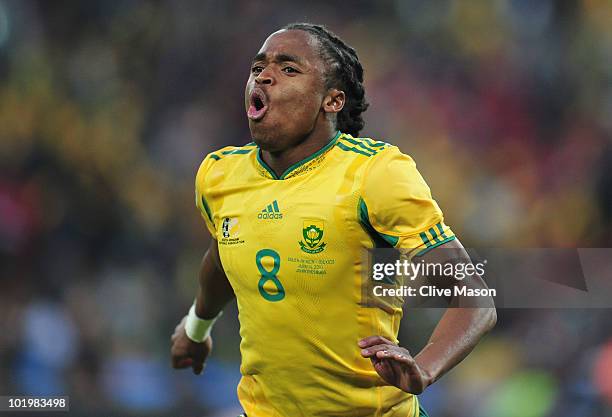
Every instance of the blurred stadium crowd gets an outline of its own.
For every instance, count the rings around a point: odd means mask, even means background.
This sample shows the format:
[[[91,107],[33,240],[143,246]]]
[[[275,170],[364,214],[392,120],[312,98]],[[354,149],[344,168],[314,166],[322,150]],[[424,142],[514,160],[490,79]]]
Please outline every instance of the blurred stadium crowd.
[[[306,20],[326,24],[357,49],[366,71],[366,89],[370,103],[363,134],[394,143],[414,158],[455,231],[467,247],[610,247],[612,238],[612,3],[607,0],[476,0],[468,2],[415,0],[330,2],[228,1],[0,1],[0,394],[70,394],[72,415],[236,416],[239,349],[235,306],[215,328],[216,350],[202,378],[169,369],[169,335],[193,299],[199,261],[209,240],[193,201],[194,174],[204,154],[220,146],[250,142],[243,104],[243,90],[252,57],[268,34],[288,22]],[[612,416],[612,312],[591,310],[500,310],[498,327],[465,363],[421,396],[432,417],[477,417]],[[425,343],[439,311],[417,311],[407,312],[400,339],[414,350]]]

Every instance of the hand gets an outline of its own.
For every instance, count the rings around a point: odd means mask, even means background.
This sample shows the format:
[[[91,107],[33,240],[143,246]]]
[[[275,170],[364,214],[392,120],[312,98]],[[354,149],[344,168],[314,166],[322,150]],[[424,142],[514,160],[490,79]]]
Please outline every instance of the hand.
[[[185,316],[176,327],[171,337],[172,345],[171,351],[172,363],[173,368],[180,369],[192,367],[194,374],[198,375],[202,373],[206,359],[210,354],[212,350],[212,338],[209,337],[201,343],[194,342],[186,335],[185,328],[186,317]]]
[[[431,384],[431,379],[419,366],[409,352],[409,351],[399,346],[380,336],[371,336],[359,341],[358,345],[362,349],[361,353],[364,358],[370,358],[375,369],[382,379],[394,386],[406,392],[414,394],[421,394],[427,386]]]

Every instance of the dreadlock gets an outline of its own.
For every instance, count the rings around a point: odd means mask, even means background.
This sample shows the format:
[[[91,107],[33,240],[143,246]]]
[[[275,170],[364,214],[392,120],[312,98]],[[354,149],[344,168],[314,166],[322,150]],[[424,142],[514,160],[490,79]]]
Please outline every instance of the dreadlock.
[[[282,28],[288,30],[302,30],[315,36],[321,46],[321,55],[327,62],[328,72],[326,76],[326,88],[337,88],[345,92],[346,100],[344,107],[337,115],[337,129],[356,137],[365,125],[362,114],[369,106],[365,98],[365,92],[363,84],[363,69],[355,50],[332,32],[328,30],[325,26],[308,23],[292,23]]]

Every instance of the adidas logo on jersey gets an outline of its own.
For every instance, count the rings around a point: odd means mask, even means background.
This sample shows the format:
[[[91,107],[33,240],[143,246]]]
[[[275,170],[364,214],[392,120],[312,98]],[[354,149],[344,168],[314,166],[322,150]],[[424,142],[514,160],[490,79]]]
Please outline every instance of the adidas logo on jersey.
[[[275,200],[261,211],[258,215],[258,219],[282,219],[283,215],[280,211],[277,200]]]

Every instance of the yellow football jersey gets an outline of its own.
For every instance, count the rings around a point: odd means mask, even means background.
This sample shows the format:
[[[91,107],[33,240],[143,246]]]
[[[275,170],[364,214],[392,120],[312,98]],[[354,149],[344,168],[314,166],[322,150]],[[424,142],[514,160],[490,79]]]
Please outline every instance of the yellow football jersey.
[[[338,132],[328,145],[304,160],[292,166],[278,178],[262,159],[257,146],[227,147],[209,154],[202,163],[196,177],[196,202],[210,231],[217,241],[223,268],[235,292],[239,311],[242,363],[238,397],[248,417],[362,417],[410,417],[418,415],[418,398],[385,383],[375,371],[369,359],[362,359],[357,341],[371,335],[381,335],[396,343],[402,307],[380,308],[365,302],[364,249],[382,246],[409,249],[412,255],[428,250],[454,238],[452,231],[443,223],[443,215],[411,158],[389,144],[367,138],[357,138]]]

